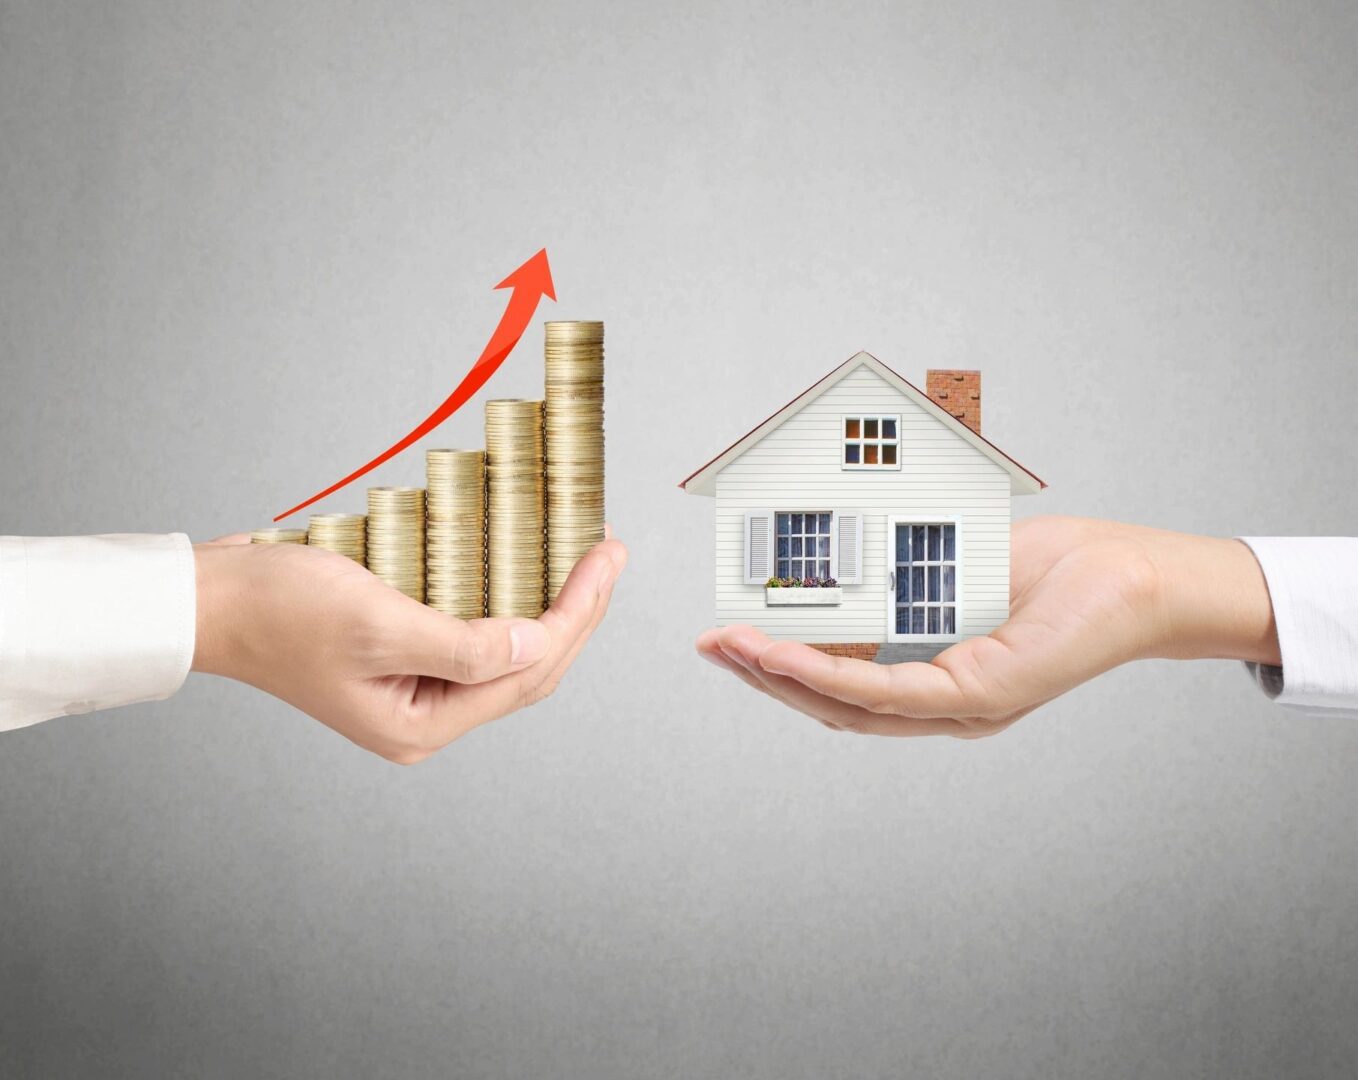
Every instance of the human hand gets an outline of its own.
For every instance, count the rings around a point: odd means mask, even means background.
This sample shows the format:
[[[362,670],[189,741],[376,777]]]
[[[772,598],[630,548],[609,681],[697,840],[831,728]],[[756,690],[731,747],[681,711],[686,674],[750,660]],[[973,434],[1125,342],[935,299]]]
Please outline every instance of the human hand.
[[[194,670],[227,676],[257,687],[289,703],[368,750],[399,764],[417,763],[476,726],[537,702],[551,693],[604,616],[615,580],[626,562],[627,552],[618,540],[606,539],[580,560],[552,606],[538,619],[457,620],[406,597],[345,556],[301,545],[249,545],[242,536],[195,546],[198,606]]]
[[[971,738],[997,733],[1039,706],[1113,667],[1141,658],[1230,658],[1280,664],[1278,644],[1266,582],[1254,556],[1243,543],[1089,519],[1044,517],[1020,521],[1012,527],[1010,619],[990,635],[963,640],[929,662],[888,665],[828,656],[801,643],[771,640],[750,626],[710,629],[697,640],[700,654],[759,690],[837,730],[896,736],[942,734]]]

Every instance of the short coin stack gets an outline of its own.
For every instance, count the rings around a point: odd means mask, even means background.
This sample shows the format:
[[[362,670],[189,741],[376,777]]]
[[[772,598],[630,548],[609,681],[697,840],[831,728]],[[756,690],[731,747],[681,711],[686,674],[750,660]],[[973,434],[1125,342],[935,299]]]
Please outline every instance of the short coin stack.
[[[413,599],[423,602],[425,598],[425,492],[423,488],[405,487],[373,487],[367,491],[367,567],[379,578]]]
[[[545,325],[545,438],[547,499],[547,600],[553,602],[577,561],[604,537],[604,323],[596,321],[548,321]]]
[[[536,617],[543,612],[545,600],[544,546],[545,533],[543,400],[501,399],[485,403],[488,509],[487,547],[488,553],[488,614],[492,617]]]
[[[431,449],[426,452],[427,486],[426,582],[428,605],[463,620],[485,616],[486,563],[486,452],[479,450]]]
[[[362,565],[366,565],[366,520],[363,515],[331,513],[312,515],[309,520],[308,544],[344,555]]]
[[[252,531],[250,535],[250,543],[255,544],[307,544],[307,532],[301,529],[279,528],[267,528]]]

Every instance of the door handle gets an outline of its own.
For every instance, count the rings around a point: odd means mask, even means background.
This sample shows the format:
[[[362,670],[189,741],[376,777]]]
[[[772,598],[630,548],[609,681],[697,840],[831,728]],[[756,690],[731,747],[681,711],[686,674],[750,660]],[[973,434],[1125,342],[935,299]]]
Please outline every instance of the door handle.
[[[889,574],[889,588],[894,594],[896,587],[896,573],[893,569]]]

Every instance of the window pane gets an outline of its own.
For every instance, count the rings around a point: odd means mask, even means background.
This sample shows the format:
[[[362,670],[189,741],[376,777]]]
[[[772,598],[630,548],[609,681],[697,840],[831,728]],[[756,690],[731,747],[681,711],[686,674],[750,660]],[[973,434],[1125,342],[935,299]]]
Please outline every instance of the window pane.
[[[779,559],[776,563],[775,575],[781,578],[790,577],[790,570],[788,561],[784,559]]]
[[[927,632],[931,634],[936,634],[940,632],[940,612],[938,608],[934,607],[927,608],[928,615],[927,624]]]
[[[803,553],[803,539],[799,536],[795,536],[791,538],[791,549],[790,553],[794,558],[801,557]]]
[[[955,600],[955,566],[944,566],[942,569],[942,577],[941,590],[939,598],[943,601],[951,602]]]
[[[819,561],[817,573],[820,578],[825,579],[831,576],[829,559]]]
[[[878,438],[878,420],[874,419],[866,419],[864,422],[864,438]]]
[[[845,462],[849,464],[856,464],[860,463],[860,444],[856,443],[850,443],[845,445]]]
[[[896,559],[898,563],[909,563],[911,559],[910,546],[910,526],[898,524],[896,528]]]
[[[787,535],[790,530],[790,515],[785,513],[780,513],[776,515],[777,526],[776,530],[778,535],[783,536]]]
[[[924,567],[920,566],[916,566],[912,568],[911,576],[912,578],[912,598],[913,602],[918,603],[924,600],[926,596],[924,589]]]
[[[894,465],[897,461],[897,448],[895,444],[886,444],[882,446],[882,460],[883,464]]]
[[[908,634],[910,631],[910,609],[906,607],[897,608],[896,617],[896,633],[901,634]]]
[[[925,527],[916,525],[913,529],[912,545],[913,561],[918,562],[923,562],[925,555]]]
[[[956,632],[955,625],[955,608],[946,606],[943,610],[942,620],[943,618],[942,632],[946,634],[951,634]]]
[[[931,561],[935,561],[939,559],[941,554],[940,537],[941,530],[939,526],[928,526],[928,557]]]
[[[874,443],[870,443],[864,445],[865,457],[865,464],[878,464],[878,445]]]
[[[948,524],[943,526],[943,533],[944,559],[951,561],[955,559],[955,525]]]
[[[777,557],[781,558],[785,558],[790,555],[789,544],[789,538],[780,536],[777,540]]]
[[[910,574],[905,571],[898,571],[896,577],[896,601],[899,603],[904,603],[908,604],[910,600]]]
[[[828,537],[831,531],[831,514],[827,513],[821,513],[819,517],[818,531]]]
[[[830,537],[827,535],[823,535],[818,538],[817,545],[817,553],[819,557],[828,559],[830,552]]]
[[[925,632],[925,608],[916,607],[912,609],[912,633],[921,634]]]
[[[940,599],[940,568],[936,566],[930,566],[927,570],[928,592],[928,599],[932,601],[936,601]]]
[[[895,419],[882,419],[882,437],[893,439],[897,437],[897,423]]]
[[[849,439],[856,439],[860,437],[860,422],[858,418],[845,419],[845,436]]]

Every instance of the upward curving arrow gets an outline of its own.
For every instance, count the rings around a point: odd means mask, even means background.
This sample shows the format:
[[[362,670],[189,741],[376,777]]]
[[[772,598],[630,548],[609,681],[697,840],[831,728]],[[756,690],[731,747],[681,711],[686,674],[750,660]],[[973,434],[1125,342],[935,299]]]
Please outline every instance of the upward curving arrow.
[[[347,476],[276,517],[272,520],[280,521],[341,489],[401,452],[439,426],[472,397],[494,373],[518,343],[531,320],[543,296],[556,300],[547,254],[545,247],[520,266],[494,288],[512,290],[504,313],[481,355],[447,399],[410,433],[376,457]]]

